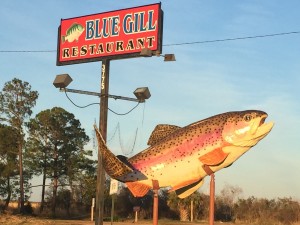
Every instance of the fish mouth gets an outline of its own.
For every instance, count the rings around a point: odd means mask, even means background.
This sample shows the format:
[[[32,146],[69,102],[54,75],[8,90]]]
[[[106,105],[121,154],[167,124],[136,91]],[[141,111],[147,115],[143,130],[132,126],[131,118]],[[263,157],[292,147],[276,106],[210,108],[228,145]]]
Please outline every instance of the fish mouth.
[[[268,115],[266,114],[263,115],[255,119],[252,124],[250,131],[242,140],[237,141],[234,145],[239,146],[248,147],[252,147],[255,145],[262,139],[269,134],[274,125],[274,122],[269,122],[267,123],[265,122]]]
[[[257,119],[259,121],[255,122],[257,123],[257,126],[252,126],[255,127],[256,127],[255,132],[254,131],[253,135],[258,138],[262,136],[264,137],[265,136],[270,132],[274,125],[274,122],[270,122],[266,123],[265,122],[268,115],[266,114]]]

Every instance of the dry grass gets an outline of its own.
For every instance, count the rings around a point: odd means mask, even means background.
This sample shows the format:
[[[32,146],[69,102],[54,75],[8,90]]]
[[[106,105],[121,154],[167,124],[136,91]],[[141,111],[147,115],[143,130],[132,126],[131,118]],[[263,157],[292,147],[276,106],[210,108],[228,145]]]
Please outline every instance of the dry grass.
[[[95,222],[84,220],[62,220],[48,219],[44,219],[32,217],[19,216],[9,215],[0,215],[0,224],[3,225],[93,225],[96,223]],[[184,222],[168,220],[159,220],[157,225],[206,225],[209,223],[205,222],[200,222],[194,223],[188,222]],[[134,224],[132,220],[129,221],[115,222],[112,224],[117,225],[134,225],[132,224],[141,225],[151,225],[152,221],[151,220],[147,220],[139,221],[135,223]],[[104,225],[111,225],[111,222],[104,222]],[[216,222],[215,225],[220,225],[221,223]],[[226,225],[233,225],[230,223],[226,223]],[[224,225],[224,223],[221,224]]]
[[[0,224],[3,225],[93,225],[96,223],[91,221],[83,220],[64,220],[44,219],[32,217],[19,216],[9,215],[0,215]],[[168,220],[159,220],[157,225],[208,225],[208,222],[184,222]],[[131,225],[135,224],[131,221],[123,221],[121,222],[115,222],[112,224],[117,225]],[[232,223],[227,223],[215,222],[215,225],[251,225],[249,224],[240,223],[236,224]],[[135,225],[152,225],[152,221],[150,220],[146,220],[148,221],[142,220],[144,221],[140,221]],[[104,222],[104,225],[111,225],[111,222]],[[293,224],[296,225],[300,225],[300,223],[296,223],[298,224]]]

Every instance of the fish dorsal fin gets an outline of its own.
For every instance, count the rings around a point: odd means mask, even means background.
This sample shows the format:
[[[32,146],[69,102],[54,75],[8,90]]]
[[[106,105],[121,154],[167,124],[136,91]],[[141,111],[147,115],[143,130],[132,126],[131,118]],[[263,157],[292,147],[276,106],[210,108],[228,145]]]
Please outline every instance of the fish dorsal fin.
[[[161,124],[157,125],[151,134],[147,144],[151,146],[155,144],[170,134],[177,130],[181,128],[181,127],[173,125],[164,124]]]

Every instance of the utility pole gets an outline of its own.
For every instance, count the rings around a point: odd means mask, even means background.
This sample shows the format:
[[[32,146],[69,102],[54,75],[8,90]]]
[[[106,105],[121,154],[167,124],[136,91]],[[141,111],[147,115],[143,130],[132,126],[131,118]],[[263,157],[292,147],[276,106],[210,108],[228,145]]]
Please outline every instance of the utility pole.
[[[106,142],[107,136],[107,129],[108,107],[108,102],[109,80],[109,74],[110,60],[106,59],[102,61],[100,89],[101,96],[100,94],[100,110],[99,129],[102,136],[105,142]],[[98,160],[97,177],[96,200],[96,212],[95,225],[103,225],[104,203],[104,193],[105,175],[105,171],[103,167],[102,160],[102,156],[100,151],[98,147]]]

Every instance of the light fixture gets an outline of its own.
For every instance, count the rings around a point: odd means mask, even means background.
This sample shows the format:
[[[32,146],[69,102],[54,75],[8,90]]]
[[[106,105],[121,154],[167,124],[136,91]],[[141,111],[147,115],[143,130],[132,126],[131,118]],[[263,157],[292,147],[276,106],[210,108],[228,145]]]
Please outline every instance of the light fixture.
[[[91,95],[100,97],[104,97],[100,94],[102,93],[88,91],[66,88],[72,81],[72,78],[67,74],[59,74],[61,75],[57,75],[53,83],[54,86],[64,92],[68,92],[80,94]],[[148,88],[149,87],[139,87],[133,92],[136,97],[136,98],[127,97],[115,95],[108,94],[106,97],[115,99],[115,100],[119,99],[124,100],[137,102],[141,103],[145,102],[145,100],[150,98],[151,96],[150,92]]]
[[[165,62],[176,61],[175,56],[175,54],[165,54],[164,56],[163,54],[164,60]]]
[[[155,55],[158,56],[164,57],[164,61],[167,62],[176,61],[175,56],[175,54],[167,54],[163,55],[158,53],[158,54]],[[140,56],[147,57],[151,57],[155,54],[153,54],[151,49],[147,48],[143,48],[140,53]]]
[[[60,88],[61,89],[65,88],[72,82],[72,78],[68,75],[70,74],[59,74],[61,75],[57,75],[53,83],[53,84],[56,88]]]
[[[151,96],[150,92],[148,88],[149,87],[141,87],[139,88],[138,88],[133,92],[136,97],[139,101],[140,102],[145,102],[145,99],[149,99]]]

